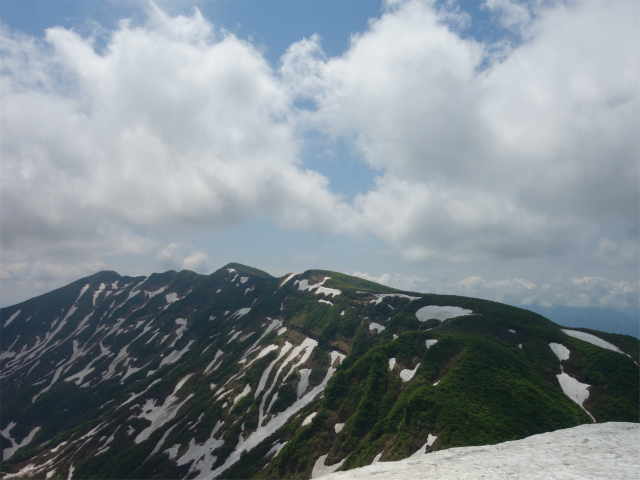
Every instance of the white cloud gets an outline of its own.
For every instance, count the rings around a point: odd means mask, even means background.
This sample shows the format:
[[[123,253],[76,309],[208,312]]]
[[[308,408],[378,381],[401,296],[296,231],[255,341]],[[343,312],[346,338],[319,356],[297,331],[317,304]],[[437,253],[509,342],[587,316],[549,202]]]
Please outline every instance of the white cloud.
[[[432,2],[410,1],[395,3],[365,33],[353,38],[351,48],[341,57],[324,59],[316,37],[292,46],[281,70],[293,76],[300,96],[312,99],[319,108],[303,117],[328,134],[352,140],[370,166],[381,171],[374,188],[355,199],[360,229],[371,232],[393,245],[409,260],[422,261],[436,257],[470,261],[486,254],[503,259],[558,255],[579,250],[595,253],[593,246],[613,217],[634,232],[632,241],[636,246],[639,213],[638,178],[638,11],[633,2],[594,2],[522,4],[502,1],[488,3],[511,26],[527,24],[529,33],[522,44],[509,50],[502,61],[495,63],[492,46],[461,38],[447,23],[446,12],[434,10]],[[486,58],[494,62],[482,67]]]
[[[444,294],[450,294],[482,298],[514,305],[525,305],[585,307],[611,307],[616,308],[637,306],[638,294],[640,290],[640,282],[612,281],[599,277],[555,277],[551,283],[541,285],[524,278],[505,277],[488,279],[475,275],[458,280],[445,280],[424,276],[384,273],[377,276],[357,271],[353,275],[403,290]]]
[[[204,252],[200,251],[194,251],[188,256],[183,260],[183,268],[201,273],[209,273],[210,268],[209,266],[210,260],[208,254]]]
[[[94,39],[60,27],[50,28],[42,41],[3,28],[0,32],[3,68],[0,216],[3,274],[16,279],[19,271],[39,272],[36,263],[104,262],[108,255],[143,254],[153,256],[161,267],[208,271],[212,254],[185,241],[183,232],[221,229],[250,219],[267,218],[286,229],[377,236],[408,263],[495,264],[495,274],[460,275],[461,281],[423,281],[409,275],[384,277],[385,282],[413,290],[447,287],[480,294],[505,289],[502,297],[534,301],[598,303],[597,297],[628,302],[638,270],[639,188],[638,9],[634,2],[520,2],[489,0],[484,5],[521,38],[518,45],[499,37],[491,46],[460,34],[470,20],[455,3],[412,0],[387,1],[380,19],[370,21],[368,29],[352,37],[350,47],[341,57],[327,58],[317,34],[293,44],[275,69],[251,43],[214,27],[196,10],[192,15],[171,17],[151,2],[145,22],[122,21],[97,50]],[[309,134],[345,140],[377,174],[373,187],[349,203],[331,190],[330,178],[305,167],[301,153]],[[568,267],[564,277],[600,276],[602,281],[577,284],[496,272],[515,261],[550,262]]]

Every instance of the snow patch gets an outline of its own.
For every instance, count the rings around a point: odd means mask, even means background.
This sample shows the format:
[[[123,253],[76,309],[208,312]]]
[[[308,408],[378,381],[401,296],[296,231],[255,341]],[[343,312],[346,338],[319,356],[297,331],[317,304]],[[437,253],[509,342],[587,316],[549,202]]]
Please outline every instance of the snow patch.
[[[177,393],[193,374],[189,374],[179,381],[176,385],[172,394],[166,398],[162,405],[156,406],[156,401],[152,399],[148,399],[142,408],[142,413],[136,418],[144,418],[151,421],[151,425],[144,429],[134,440],[137,445],[148,438],[153,432],[174,418],[178,411],[194,394],[189,394],[182,402],[178,403]]]
[[[41,427],[36,427],[30,431],[30,433],[18,444],[9,434],[10,431],[16,424],[12,421],[7,428],[1,432],[4,437],[8,439],[11,443],[11,447],[5,448],[2,452],[3,456],[3,460],[5,461],[12,457],[15,452],[21,448],[27,445],[31,442],[33,438],[40,428]]]
[[[311,369],[300,369],[301,378],[298,384],[297,391],[297,399],[301,398],[307,389],[309,384],[309,377],[312,371]]]
[[[173,292],[172,293],[166,294],[165,297],[168,304],[170,305],[181,299],[178,295],[177,293]]]
[[[589,398],[589,392],[588,388],[590,385],[581,383],[577,380],[566,373],[563,372],[557,375],[558,380],[563,391],[568,397],[584,409],[583,403]]]
[[[223,351],[219,349],[218,349],[213,360],[210,363],[205,369],[204,373],[205,375],[207,374],[211,371],[213,371],[218,368],[219,365],[214,366],[219,358],[223,355]]]
[[[305,418],[301,425],[302,426],[306,426],[311,424],[313,419],[317,414],[317,412],[313,412]]]
[[[251,391],[251,389],[250,384],[247,384],[242,392],[235,397],[233,401],[234,406],[239,400],[248,395]]]
[[[240,309],[236,312],[230,316],[230,319],[235,317],[240,318],[248,313],[251,309],[251,307],[246,307]]]
[[[418,369],[420,365],[420,363],[418,363],[413,370],[405,369],[404,369],[400,372],[400,376],[403,381],[406,382],[410,381],[414,376]]]
[[[602,424],[588,424],[531,436],[524,439],[492,445],[452,448],[394,462],[384,462],[327,476],[324,480],[368,480],[375,478],[390,480],[416,480],[420,479],[439,480],[463,480],[516,478],[520,480],[534,480],[546,478],[563,479],[598,479],[611,478],[627,480],[637,480],[640,461],[640,425],[635,423],[609,422]]]
[[[369,329],[370,331],[375,330],[379,333],[386,329],[385,328],[385,327],[377,323],[370,323],[369,325]]]
[[[97,306],[96,305],[96,301],[101,292],[105,289],[106,285],[105,283],[101,283],[98,289],[98,290],[95,291],[93,295],[93,307]]]
[[[336,423],[334,426],[334,430],[337,435],[344,427],[345,425],[345,423]]]
[[[394,358],[390,358],[388,361],[388,369],[389,371],[393,371],[394,368],[396,363],[396,359]]]
[[[316,284],[310,285],[307,279],[301,280],[299,281],[298,286],[299,290],[304,291],[309,290],[311,293],[314,289],[316,294],[324,294],[328,296],[336,296],[342,294],[341,290],[329,288],[322,285],[332,277],[325,277],[322,281]]]
[[[335,351],[331,351],[330,358],[331,358],[330,365],[332,366],[334,365],[336,360],[338,359],[341,365],[342,361],[346,358],[346,355],[334,350]]]
[[[12,322],[17,318],[21,311],[22,310],[18,310],[13,314],[12,314],[6,322],[4,326],[5,328]]]
[[[90,285],[89,284],[85,284],[82,288],[79,294],[79,295],[74,303],[78,303],[77,302],[86,292],[90,287]]]
[[[165,365],[171,364],[177,362],[189,349],[194,342],[194,340],[190,340],[188,344],[181,350],[174,350],[161,361],[159,368]]]
[[[383,298],[392,297],[406,298],[411,301],[420,299],[422,297],[415,297],[403,294],[375,294],[375,298],[370,301],[370,303],[379,304],[385,299]]]
[[[587,333],[579,331],[564,329],[562,329],[563,332],[571,337],[579,339],[600,347],[624,354],[624,352],[616,346],[594,335]]]
[[[553,352],[561,362],[569,359],[570,355],[570,352],[568,348],[561,344],[555,343],[550,343],[549,345]]]
[[[436,440],[438,436],[434,436],[430,433],[429,433],[427,438],[427,442],[410,457],[410,458],[414,458],[422,455],[423,454],[427,453],[426,450],[427,448],[432,446]]]
[[[346,459],[346,458],[339,462],[333,465],[329,466],[325,466],[325,461],[328,455],[328,453],[319,457],[315,463],[312,472],[311,479],[316,479],[334,472],[339,468],[340,468]]]
[[[436,344],[438,340],[436,339],[427,339],[425,343],[426,344],[426,348],[428,349],[432,346]]]
[[[441,322],[445,320],[473,314],[472,310],[465,309],[454,306],[436,306],[432,305],[420,308],[415,314],[419,321],[424,322],[430,319],[436,319]]]
[[[298,275],[303,272],[299,272],[301,273],[292,273],[288,275],[287,276],[280,284],[278,288],[280,288],[285,284],[292,278],[297,275]]]

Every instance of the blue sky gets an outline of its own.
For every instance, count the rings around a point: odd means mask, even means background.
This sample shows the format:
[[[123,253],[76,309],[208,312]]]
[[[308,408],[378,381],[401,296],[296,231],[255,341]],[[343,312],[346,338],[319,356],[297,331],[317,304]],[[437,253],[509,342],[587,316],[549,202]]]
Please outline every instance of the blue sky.
[[[403,289],[477,296],[520,305],[561,305],[591,307],[638,307],[639,298],[639,48],[639,6],[637,2],[393,0],[145,1],[72,1],[4,0],[0,3],[2,64],[0,173],[1,305],[9,305],[106,268],[129,276],[185,267],[206,274],[234,260],[279,275],[317,267],[355,274]]]

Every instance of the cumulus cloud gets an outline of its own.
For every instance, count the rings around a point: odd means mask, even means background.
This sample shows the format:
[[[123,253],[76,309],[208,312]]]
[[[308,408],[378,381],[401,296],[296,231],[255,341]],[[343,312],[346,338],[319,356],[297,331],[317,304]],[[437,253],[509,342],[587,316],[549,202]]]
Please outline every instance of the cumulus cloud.
[[[269,215],[294,226],[326,228],[338,199],[327,189],[327,178],[299,166],[298,142],[288,118],[289,99],[262,55],[250,44],[228,33],[217,33],[196,9],[192,17],[170,17],[151,3],[147,23],[138,26],[123,20],[99,54],[90,39],[59,27],[48,29],[43,42],[3,30],[3,128],[2,161],[3,246],[9,248],[24,240],[47,242],[77,237],[80,232],[95,233],[100,223],[112,220],[121,225],[141,225],[159,228],[164,223],[224,225],[258,215]]]
[[[637,8],[629,2],[561,4],[539,9],[529,38],[502,61],[481,69],[490,47],[462,37],[450,29],[429,2],[407,1],[372,23],[370,30],[353,40],[350,50],[341,57],[323,61],[311,39],[291,49],[297,72],[311,73],[315,79],[309,94],[319,106],[314,118],[331,134],[351,137],[371,167],[384,171],[373,190],[355,200],[364,226],[407,252],[409,257],[419,259],[463,250],[471,257],[490,251],[502,257],[537,255],[572,249],[611,218],[619,218],[635,231],[638,224],[638,50],[620,46],[637,45]],[[488,7],[500,11],[509,24],[534,22],[524,6],[510,2],[489,2]],[[301,67],[301,50],[308,52],[306,69]],[[318,93],[318,82],[325,87]]]
[[[210,252],[186,247],[178,240],[163,240],[176,231],[216,230],[254,218],[268,218],[284,228],[376,236],[408,262],[495,262],[496,268],[514,261],[563,259],[628,279],[637,277],[639,220],[638,9],[633,2],[542,2],[486,1],[483,8],[519,37],[518,42],[483,43],[464,32],[472,20],[453,2],[387,0],[381,18],[370,20],[368,30],[354,35],[345,54],[331,58],[324,54],[319,34],[294,43],[275,67],[248,41],[216,28],[195,9],[193,15],[172,17],[150,2],[145,22],[122,21],[98,49],[95,39],[60,27],[48,29],[42,40],[1,28],[3,68],[0,216],[3,264],[15,266],[73,252],[85,259],[101,254],[148,252],[163,266],[207,271]],[[302,154],[309,136],[317,135],[346,142],[376,174],[372,187],[349,202],[332,190],[331,179],[305,166]],[[476,275],[454,287],[460,289],[501,288],[534,298],[545,281],[514,276],[501,286]],[[617,290],[605,280],[583,294],[620,298],[626,287]],[[576,267],[577,277],[597,274]]]
[[[504,277],[488,279],[475,275],[456,280],[444,280],[426,276],[384,273],[379,275],[373,275],[358,271],[352,275],[403,290],[477,297],[509,304],[526,306],[537,305],[546,307],[555,306],[584,307],[637,307],[640,282],[635,281],[613,281],[600,277],[569,277],[559,276],[554,278],[548,283],[538,284],[525,278]]]

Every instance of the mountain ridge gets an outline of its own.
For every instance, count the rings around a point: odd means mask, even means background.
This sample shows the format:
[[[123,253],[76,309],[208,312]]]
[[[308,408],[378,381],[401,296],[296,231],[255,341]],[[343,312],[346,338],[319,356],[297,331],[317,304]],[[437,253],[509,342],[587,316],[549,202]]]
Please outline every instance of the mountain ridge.
[[[355,277],[319,269],[276,277],[243,264],[231,263],[207,276],[184,270],[128,278],[112,271],[99,272],[43,295],[0,310],[3,412],[0,430],[4,458],[2,472],[20,477],[79,478],[300,478],[367,465],[376,459],[385,461],[405,458],[421,449],[425,452],[458,446],[490,444],[593,421],[638,421],[638,400],[630,393],[638,389],[638,344],[633,337],[590,331],[564,329],[539,315],[520,308],[475,298],[401,291]]]

